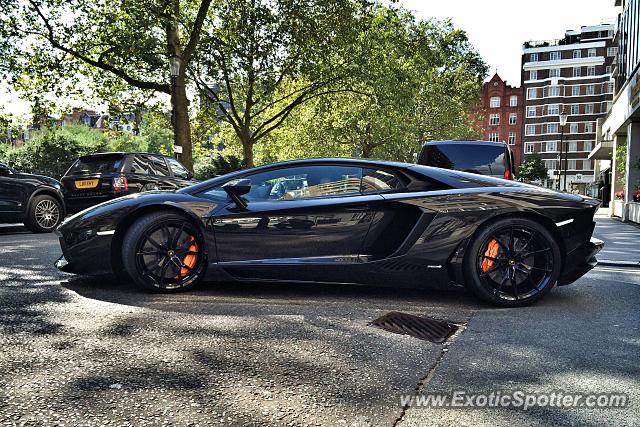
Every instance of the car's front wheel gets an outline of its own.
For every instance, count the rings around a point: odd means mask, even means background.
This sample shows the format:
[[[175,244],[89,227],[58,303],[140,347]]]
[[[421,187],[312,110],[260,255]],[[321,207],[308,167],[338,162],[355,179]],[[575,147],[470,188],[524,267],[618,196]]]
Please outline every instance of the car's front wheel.
[[[464,272],[467,287],[480,298],[495,305],[507,307],[525,306],[538,300],[551,290],[560,275],[562,260],[559,246],[553,235],[542,225],[528,218],[504,218],[479,229],[469,245],[464,261]]]
[[[30,204],[24,224],[31,231],[35,233],[44,233],[53,231],[63,220],[63,211],[61,203],[53,197],[48,195],[38,195],[33,198]]]
[[[159,292],[175,292],[187,290],[195,286],[202,280],[206,267],[206,253],[203,237],[198,229],[190,220],[183,216],[168,212],[159,212],[146,215],[138,219],[127,231],[123,241],[122,251],[123,263],[127,272],[136,284],[148,290]]]

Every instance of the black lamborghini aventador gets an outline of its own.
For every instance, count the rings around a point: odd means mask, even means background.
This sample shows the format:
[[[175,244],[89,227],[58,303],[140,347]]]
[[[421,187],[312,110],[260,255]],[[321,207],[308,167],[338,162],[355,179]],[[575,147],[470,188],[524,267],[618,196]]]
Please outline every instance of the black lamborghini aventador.
[[[235,172],[176,191],[162,191],[137,194],[100,204],[67,219],[58,229],[63,255],[56,264],[62,271],[90,275],[110,273],[129,275],[137,285],[150,290],[171,292],[187,290],[204,280],[223,281],[283,281],[381,285],[394,287],[439,288],[463,286],[490,303],[505,306],[522,306],[542,298],[555,285],[569,285],[595,266],[595,255],[604,244],[592,238],[597,200],[491,177],[412,164],[344,159],[313,159],[278,163]]]

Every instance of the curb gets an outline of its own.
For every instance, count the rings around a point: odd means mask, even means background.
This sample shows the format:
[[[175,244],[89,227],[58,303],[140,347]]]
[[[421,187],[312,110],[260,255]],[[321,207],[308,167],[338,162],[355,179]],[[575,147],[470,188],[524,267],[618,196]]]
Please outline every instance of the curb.
[[[640,262],[626,261],[605,260],[607,259],[603,260],[597,260],[597,265],[600,266],[624,267],[636,268],[640,268]]]

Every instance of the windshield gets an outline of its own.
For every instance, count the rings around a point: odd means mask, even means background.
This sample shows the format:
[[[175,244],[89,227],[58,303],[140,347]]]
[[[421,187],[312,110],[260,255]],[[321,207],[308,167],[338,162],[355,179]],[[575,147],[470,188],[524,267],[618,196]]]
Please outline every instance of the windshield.
[[[124,156],[120,155],[106,156],[83,157],[77,160],[69,170],[66,175],[79,175],[88,174],[111,173],[118,172],[121,168],[123,162]]]
[[[456,170],[486,175],[496,175],[503,176],[506,164],[505,153],[505,148],[480,144],[476,145],[470,144],[429,144],[425,146],[420,159],[420,164],[430,166]]]

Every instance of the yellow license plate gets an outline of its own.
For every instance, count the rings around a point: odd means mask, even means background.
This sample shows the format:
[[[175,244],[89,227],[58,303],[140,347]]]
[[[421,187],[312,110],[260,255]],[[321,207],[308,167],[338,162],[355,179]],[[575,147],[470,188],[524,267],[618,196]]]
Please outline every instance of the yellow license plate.
[[[95,188],[98,184],[99,179],[94,179],[90,180],[81,180],[75,181],[75,185],[77,189]]]

